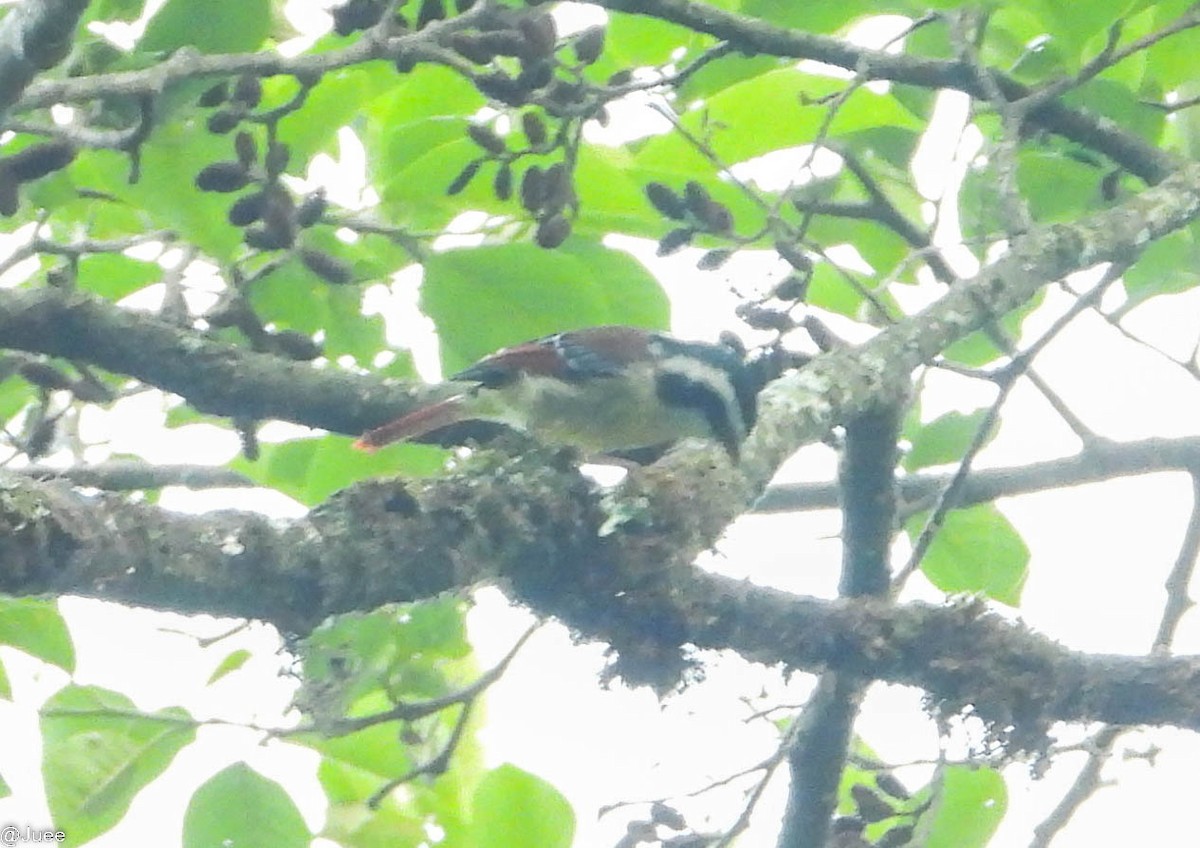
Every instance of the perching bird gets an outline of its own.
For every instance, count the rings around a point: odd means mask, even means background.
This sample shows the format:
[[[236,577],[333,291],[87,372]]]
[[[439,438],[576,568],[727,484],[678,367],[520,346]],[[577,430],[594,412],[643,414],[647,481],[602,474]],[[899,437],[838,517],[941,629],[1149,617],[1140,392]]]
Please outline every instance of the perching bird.
[[[662,333],[622,326],[604,326],[561,333],[500,350],[452,377],[448,385],[462,390],[443,400],[433,402],[363,435],[354,445],[368,451],[397,441],[414,439],[466,420],[495,422],[524,431],[542,443],[577,447],[590,453],[611,455],[642,448],[662,446],[690,436],[719,442],[736,462],[741,444],[756,420],[757,394],[766,378],[759,369],[747,364],[743,351],[733,345],[683,341]]]

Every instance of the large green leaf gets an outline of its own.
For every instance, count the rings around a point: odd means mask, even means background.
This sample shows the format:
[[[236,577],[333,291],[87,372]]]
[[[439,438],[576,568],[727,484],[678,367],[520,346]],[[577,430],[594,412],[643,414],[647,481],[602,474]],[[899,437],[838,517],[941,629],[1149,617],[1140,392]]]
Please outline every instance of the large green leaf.
[[[655,278],[630,255],[578,237],[550,252],[530,244],[487,245],[435,253],[426,262],[421,294],[421,309],[437,323],[445,368],[450,373],[501,347],[562,330],[607,324],[625,324],[660,329],[668,324],[669,304]]]
[[[276,489],[308,506],[314,506],[335,492],[359,480],[394,474],[409,476],[430,476],[441,470],[444,464],[445,451],[432,446],[400,443],[371,454],[352,449],[348,438],[337,436],[313,438],[262,445],[258,460],[251,461],[239,456],[230,463],[231,468],[243,473],[260,484]]]
[[[206,53],[221,53],[250,51],[260,46],[271,29],[271,0],[168,0],[150,21],[138,45],[141,52],[170,51],[187,45]]]
[[[681,123],[693,136],[706,140],[723,161],[733,164],[776,150],[811,142],[826,123],[831,105],[821,99],[842,92],[848,85],[847,81],[807,73],[793,66],[759,75],[728,87],[708,100],[704,109],[691,110],[681,118]],[[860,87],[839,105],[827,131],[834,138],[871,127],[888,126],[920,129],[914,117],[891,96]],[[651,138],[637,155],[638,165],[671,170],[712,168],[705,155],[677,132]]]
[[[19,598],[0,596],[0,644],[17,648],[32,656],[70,672],[74,670],[75,659],[74,646],[71,636],[54,600],[27,597]]]
[[[980,409],[970,413],[950,412],[920,426],[912,434],[906,434],[912,446],[903,458],[903,467],[910,472],[926,467],[954,462],[962,458],[983,423],[987,410]]]
[[[184,817],[183,848],[256,848],[261,845],[276,848],[308,848],[313,837],[293,800],[279,784],[262,776],[244,763],[235,763],[222,770],[198,788],[189,803]]]
[[[792,0],[744,0],[743,11],[748,15],[761,18],[776,25],[789,28],[795,27],[810,32],[827,33],[839,30],[863,16],[893,12],[903,14],[911,10],[911,5],[903,2],[881,3],[876,0],[811,0],[800,4]],[[921,4],[925,6],[933,6],[937,4]]]
[[[89,254],[79,260],[77,282],[79,287],[113,300],[117,300],[143,288],[162,277],[162,268],[155,263],[143,262],[121,254]]]
[[[1155,296],[1193,289],[1200,280],[1200,257],[1192,230],[1179,230],[1151,243],[1138,259],[1136,263],[1124,273],[1123,282],[1128,297],[1135,302],[1143,301]]]
[[[178,707],[141,715],[125,695],[98,687],[69,685],[52,696],[42,707],[43,770],[47,799],[55,827],[70,833],[73,844],[81,844],[113,827],[124,815],[136,794],[167,768],[179,750],[195,738],[195,729],[187,712]]]
[[[993,504],[983,504],[949,512],[921,562],[921,569],[936,587],[947,593],[979,593],[1012,606],[1019,605],[1021,592],[1027,576],[1029,549],[1015,528]],[[916,539],[924,523],[925,512],[908,521],[907,529],[911,538]]]
[[[995,832],[1007,809],[1007,789],[1003,776],[996,770],[984,767],[948,766],[941,770],[931,809],[921,816],[911,844],[920,845],[924,848],[983,848]]]
[[[468,844],[471,848],[570,848],[574,834],[575,818],[569,803],[550,783],[507,763],[486,774],[474,794]]]

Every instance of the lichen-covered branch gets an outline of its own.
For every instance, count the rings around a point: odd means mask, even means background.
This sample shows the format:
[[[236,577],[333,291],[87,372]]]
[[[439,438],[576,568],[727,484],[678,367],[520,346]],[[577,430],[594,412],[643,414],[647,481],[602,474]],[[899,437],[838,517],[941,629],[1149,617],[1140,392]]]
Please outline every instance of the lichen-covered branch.
[[[111,497],[82,497],[63,487],[10,476],[0,481],[0,590],[12,594],[64,592],[182,611],[261,618],[287,631],[305,632],[327,615],[434,595],[498,579],[541,612],[553,612],[583,636],[630,647],[647,662],[656,644],[668,658],[678,644],[737,651],[750,660],[802,669],[832,668],[849,674],[924,687],[949,711],[968,708],[998,729],[1009,728],[1014,746],[1037,746],[1052,721],[1103,721],[1118,724],[1168,724],[1200,730],[1200,659],[1081,655],[987,612],[982,604],[894,606],[874,599],[817,600],[700,572],[629,572],[598,530],[605,517],[595,491],[567,464],[536,454],[500,465],[477,467],[438,482],[375,482],[344,491],[303,519],[281,524],[251,513],[227,511],[189,517]]]

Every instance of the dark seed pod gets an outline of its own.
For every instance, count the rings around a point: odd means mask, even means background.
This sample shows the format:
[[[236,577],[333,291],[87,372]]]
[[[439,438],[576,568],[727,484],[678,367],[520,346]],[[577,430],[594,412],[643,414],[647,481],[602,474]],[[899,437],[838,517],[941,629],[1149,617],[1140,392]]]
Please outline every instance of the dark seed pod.
[[[558,162],[548,168],[545,173],[544,182],[544,199],[543,208],[557,210],[563,208],[571,201],[573,194],[570,178],[564,163]]]
[[[755,329],[779,332],[788,332],[797,326],[797,321],[784,311],[755,304],[742,304],[736,308],[736,313],[746,324]]]
[[[670,231],[660,239],[656,251],[657,256],[664,257],[673,254],[689,244],[694,235],[695,231],[689,227],[681,227]]]
[[[518,22],[518,27],[523,37],[526,50],[524,55],[531,57],[547,57],[553,54],[557,41],[557,32],[554,19],[550,14],[542,12],[535,12],[521,18]]]
[[[900,781],[890,772],[877,772],[875,776],[876,784],[877,788],[889,797],[900,800],[906,800],[911,797],[911,793],[905,785]]]
[[[628,69],[622,69],[612,74],[607,81],[606,86],[615,87],[624,86],[633,80],[633,72]]]
[[[247,226],[261,219],[264,213],[266,204],[265,194],[260,191],[240,197],[230,209],[227,215],[230,224],[240,227]]]
[[[547,98],[564,106],[571,106],[580,102],[586,90],[582,84],[569,82],[562,79],[555,79],[546,93]]]
[[[27,457],[31,460],[35,460],[46,454],[57,436],[58,416],[44,418],[37,422],[29,433],[22,447]]]
[[[559,212],[539,222],[535,235],[536,243],[543,248],[552,249],[562,244],[570,234],[571,229],[570,222]]]
[[[772,291],[774,297],[784,301],[802,301],[806,295],[808,284],[807,279],[793,273],[776,285]]]
[[[779,239],[774,245],[777,252],[791,267],[805,275],[811,274],[812,269],[812,261],[799,247],[789,242]]]
[[[106,403],[114,400],[114,392],[92,374],[87,374],[83,377],[73,382],[69,388],[76,400],[88,403]]]
[[[850,791],[857,808],[859,818],[868,823],[878,822],[893,816],[897,813],[883,798],[881,794],[864,784],[859,783],[851,786]]]
[[[713,270],[719,268],[725,264],[732,255],[734,251],[727,249],[714,249],[708,251],[701,256],[697,263],[698,270]]]
[[[203,92],[198,101],[198,105],[205,108],[210,108],[220,105],[226,101],[228,97],[228,85],[227,81],[220,81]]]
[[[261,100],[262,94],[262,86],[260,78],[256,75],[250,74],[244,74],[236,80],[232,95],[232,100],[243,105],[248,108],[255,108]]]
[[[522,128],[531,146],[539,147],[545,143],[547,139],[547,134],[546,127],[540,116],[536,112],[530,111],[522,114],[521,118]]]
[[[237,111],[223,109],[215,112],[207,118],[206,125],[208,131],[214,134],[222,135],[227,133],[237,127],[241,119],[241,114]]]
[[[446,193],[450,196],[456,195],[464,190],[478,171],[482,163],[483,159],[475,159],[470,162],[464,167],[447,188]]]
[[[73,381],[56,368],[46,363],[38,361],[31,361],[20,364],[17,372],[29,383],[48,390],[61,390],[71,388]]]
[[[489,46],[486,39],[477,34],[463,31],[452,33],[448,40],[450,48],[473,63],[482,65],[490,63],[498,53]]]
[[[385,7],[384,3],[377,0],[347,0],[349,1],[331,10],[334,22],[335,32],[339,35],[348,35],[356,31],[370,28],[381,20]]]
[[[249,306],[246,300],[240,295],[220,302],[207,312],[203,316],[208,325],[215,329],[234,327],[239,329],[248,336],[260,335],[264,333],[261,322]]]
[[[291,247],[291,242],[286,233],[264,226],[254,226],[244,229],[243,241],[250,247],[262,250],[276,250]]]
[[[75,147],[66,141],[56,140],[27,147],[4,160],[4,164],[10,176],[19,182],[31,181],[40,178],[69,165],[75,157]]]
[[[282,142],[272,141],[268,147],[264,163],[268,178],[273,179],[285,170],[290,158],[290,148]]]
[[[243,131],[239,131],[235,137],[235,150],[239,161],[248,168],[257,161],[258,154],[257,145],[253,137],[249,132]]]
[[[319,189],[304,198],[296,212],[296,222],[299,227],[306,228],[314,225],[319,222],[327,206],[327,200],[323,189]]]
[[[434,21],[443,20],[446,18],[446,11],[443,0],[423,0],[419,8],[416,23],[416,30],[422,29],[430,23]]]
[[[525,55],[527,50],[523,36],[517,30],[492,30],[479,35],[482,44],[494,54],[503,56],[518,57]]]
[[[485,150],[493,154],[500,154],[506,152],[506,146],[504,140],[486,125],[472,123],[467,126],[467,133],[473,141]]]
[[[596,61],[603,51],[606,34],[604,26],[592,26],[580,33],[575,40],[574,49],[577,60],[582,64],[590,64]]]
[[[526,91],[532,91],[544,88],[552,81],[554,67],[552,61],[539,58],[531,61],[522,59],[522,69],[517,79],[517,85]]]
[[[610,114],[607,107],[602,106],[592,115],[592,119],[596,121],[601,127],[608,127],[610,120]]]
[[[683,200],[665,184],[658,182],[651,182],[646,185],[645,190],[648,199],[657,211],[673,220],[682,220],[686,218],[687,208]]]
[[[1107,172],[1101,180],[1101,196],[1106,201],[1114,201],[1118,197],[1122,172],[1120,169],[1114,169]]]
[[[656,802],[652,805],[650,813],[652,822],[662,825],[674,830],[680,831],[686,829],[687,823],[683,815],[673,808],[661,802]]]
[[[300,256],[303,263],[308,269],[331,285],[345,285],[353,280],[353,269],[347,264],[336,258],[318,250],[303,247],[300,251]]]
[[[10,217],[16,213],[19,207],[19,184],[6,167],[0,167],[0,216]]]
[[[514,79],[500,70],[475,78],[475,84],[479,91],[487,97],[512,106],[520,105],[525,101],[526,91],[522,86],[518,85]]]
[[[913,837],[914,827],[910,825],[899,825],[888,830],[875,844],[879,848],[898,848],[909,845]]]
[[[685,184],[684,201],[689,212],[698,219],[703,220],[707,211],[707,207],[712,201],[708,191],[697,181],[691,180]]]
[[[283,330],[272,334],[270,338],[271,345],[280,353],[290,359],[298,361],[310,361],[322,355],[323,351],[322,346],[308,335],[290,330]]]
[[[510,162],[503,162],[497,172],[493,184],[493,189],[497,198],[502,201],[506,201],[511,198],[513,187],[513,174]]]
[[[407,74],[414,70],[417,64],[417,58],[414,52],[405,50],[401,52],[394,61],[393,64],[397,72],[401,74]]]
[[[701,220],[709,231],[718,234],[727,234],[732,231],[734,222],[732,214],[726,205],[716,202],[710,202],[706,208]]]
[[[202,191],[231,192],[239,190],[250,182],[250,174],[242,163],[234,161],[223,161],[214,163],[201,170],[195,179],[196,186]]]
[[[272,235],[275,241],[284,246],[290,246],[294,243],[296,231],[295,222],[295,205],[289,192],[277,184],[269,184],[264,191],[265,201],[262,220],[264,226]]]
[[[475,6],[476,0],[455,0],[455,8],[457,13],[461,14],[466,12]]]
[[[546,191],[545,171],[538,166],[534,165],[529,168],[523,176],[520,187],[521,203],[526,210],[533,212],[539,211],[545,203]]]

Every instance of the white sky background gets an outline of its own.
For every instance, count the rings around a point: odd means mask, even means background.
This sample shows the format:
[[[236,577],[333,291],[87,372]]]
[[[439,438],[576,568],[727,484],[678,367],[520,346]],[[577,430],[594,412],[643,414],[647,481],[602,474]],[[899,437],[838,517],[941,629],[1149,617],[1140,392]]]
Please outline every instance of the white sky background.
[[[599,689],[600,646],[572,646],[563,628],[553,624],[538,634],[488,696],[482,736],[490,765],[510,761],[553,782],[576,806],[579,846],[612,846],[624,831],[625,814],[594,819],[601,804],[685,793],[758,761],[775,747],[773,726],[745,721],[753,711],[774,703],[802,703],[812,678],[798,674],[791,682],[731,655],[714,658],[707,681],[661,705],[647,690]],[[1191,489],[1185,475],[1156,475],[1033,495],[1000,503],[1032,549],[1030,575],[1019,614],[1030,626],[1079,650],[1139,654],[1150,646],[1164,598],[1163,584],[1188,519]],[[205,650],[181,631],[209,637],[229,630],[233,622],[175,616],[70,598],[62,600],[80,658],[75,680],[122,690],[147,711],[178,703],[197,716],[275,724],[286,709],[293,685],[279,674],[278,640],[271,628],[255,625]],[[1200,405],[1196,383],[1086,315],[1041,354],[1035,367],[1081,417],[1102,435],[1122,439],[1195,434]],[[208,727],[138,799],[123,823],[91,844],[99,848],[178,845],[185,802],[196,785],[239,758],[293,791],[314,830],[323,822],[323,798],[315,779],[316,756],[302,748],[276,743],[260,746],[258,733],[236,728]],[[1163,747],[1154,769],[1141,759],[1115,760],[1105,772],[1119,783],[1086,806],[1054,845],[1128,844],[1179,835],[1192,799],[1200,742],[1195,734],[1156,729],[1129,737],[1132,748]],[[703,566],[797,592],[833,596],[838,572],[837,514],[829,513],[743,518]],[[2,769],[15,794],[0,801],[0,822],[49,825],[40,779],[36,708],[68,678],[11,650],[0,650],[14,687],[15,703],[0,702]],[[764,277],[762,262],[740,255],[720,272],[697,272],[693,253],[655,260],[652,244],[613,240],[648,263],[674,297],[676,333],[708,339],[734,324],[731,282]],[[160,431],[161,401],[148,395],[124,403],[120,414],[95,413],[83,422],[85,435],[111,441],[94,456],[111,451],[141,452],[153,461],[225,462],[237,449],[236,437],[208,426]],[[915,689],[876,685],[856,728],[883,758],[896,762],[927,761],[938,753],[938,738]],[[1034,392],[1023,387],[1013,392],[1002,432],[981,458],[981,466],[1018,464],[1073,453],[1077,441]],[[1007,768],[1011,808],[992,846],[1027,846],[1033,826],[1056,804],[1083,756],[1062,756],[1046,778],[1032,783],[1023,764]],[[1130,324],[1177,355],[1186,355],[1200,329],[1200,295],[1193,292],[1142,306]],[[528,623],[529,615],[509,607],[496,590],[483,590],[469,620],[481,667],[496,663]],[[303,509],[274,492],[165,492],[163,505],[191,511],[234,506],[297,516]],[[417,277],[408,273],[391,288],[368,291],[367,303],[385,312],[393,338],[410,340],[423,323],[413,314]],[[936,374],[925,397],[925,417],[985,404],[988,396],[961,380]],[[314,167],[311,177],[349,189],[362,174],[361,149],[345,134],[341,157]],[[696,828],[720,830],[737,816],[738,797],[719,803],[706,796],[677,804]],[[784,781],[777,781],[741,846],[772,846],[780,815]],[[829,479],[835,467],[831,451],[819,446],[804,450],[788,471],[805,479]],[[254,660],[211,687],[205,681],[222,657],[239,646],[255,650]],[[942,190],[929,182],[954,151],[929,148],[921,180],[932,197]],[[1200,649],[1197,616],[1186,615],[1175,648],[1186,654]],[[908,595],[936,599],[938,595],[918,576]],[[950,756],[964,756],[963,741],[979,741],[968,729],[951,746]],[[1044,315],[1068,301],[1052,290]],[[922,765],[904,772],[916,783],[930,772]],[[953,100],[944,104],[945,120],[955,121]]]

